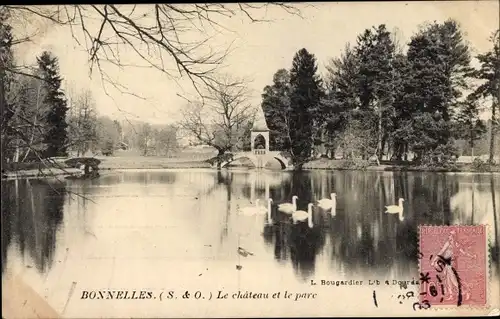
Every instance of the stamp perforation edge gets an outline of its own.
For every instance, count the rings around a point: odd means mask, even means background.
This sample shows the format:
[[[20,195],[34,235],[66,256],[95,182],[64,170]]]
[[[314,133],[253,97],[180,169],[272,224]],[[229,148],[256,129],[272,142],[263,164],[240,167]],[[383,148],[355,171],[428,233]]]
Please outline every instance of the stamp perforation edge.
[[[455,305],[431,305],[430,309],[434,311],[444,311],[453,309],[460,310],[472,311],[483,310],[491,310],[491,285],[490,281],[492,273],[491,272],[491,258],[490,247],[492,238],[491,237],[491,226],[488,224],[464,225],[463,224],[447,225],[436,225],[422,224],[418,226],[418,230],[417,234],[418,238],[418,251],[421,252],[421,240],[420,236],[421,232],[421,228],[426,227],[433,227],[437,228],[450,227],[470,227],[485,226],[486,237],[486,253],[487,259],[486,261],[487,265],[485,273],[486,277],[486,303],[483,305],[460,305],[459,307]],[[418,259],[418,268],[419,274],[422,272],[420,259]],[[489,315],[486,312],[485,315]]]

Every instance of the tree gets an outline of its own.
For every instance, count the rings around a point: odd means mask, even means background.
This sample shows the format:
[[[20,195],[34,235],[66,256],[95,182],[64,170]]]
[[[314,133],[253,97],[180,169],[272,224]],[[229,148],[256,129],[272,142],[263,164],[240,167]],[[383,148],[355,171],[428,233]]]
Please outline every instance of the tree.
[[[477,100],[475,99],[473,95],[469,95],[467,99],[459,104],[460,106],[460,111],[457,115],[457,120],[456,118],[458,136],[466,140],[471,150],[471,156],[474,156],[474,150],[475,142],[481,138],[486,131],[486,127],[484,122],[479,117],[479,108]]]
[[[10,125],[10,121],[14,113],[7,100],[7,95],[10,85],[12,82],[12,74],[6,72],[6,70],[12,68],[14,62],[12,49],[13,41],[12,28],[7,22],[10,13],[4,7],[0,7],[0,109],[1,131],[1,146],[2,152],[5,152],[2,157],[2,169],[4,168],[8,157],[5,153],[9,150],[7,148],[10,139],[14,132]]]
[[[164,125],[164,126],[154,129],[154,133],[155,139],[154,145],[156,153],[156,155],[167,156],[171,155],[175,151],[178,149],[177,132],[177,127],[170,125]]]
[[[7,149],[14,149],[14,154],[12,154],[12,161],[16,162],[28,160],[39,160],[40,155],[46,148],[44,141],[44,137],[47,131],[46,118],[50,108],[44,103],[46,92],[44,89],[42,81],[36,78],[16,74],[12,83],[9,89],[8,99],[13,115],[10,121],[10,127],[14,130],[14,134],[10,137]]]
[[[149,149],[153,146],[154,140],[153,130],[151,124],[147,123],[143,123],[140,127],[139,129],[138,136],[139,147],[141,151],[143,156],[145,156],[149,155]]]
[[[248,101],[248,91],[244,81],[240,80],[234,80],[228,76],[224,76],[214,88],[209,88],[206,97],[205,103],[198,101],[190,101],[182,111],[182,119],[178,125],[192,134],[196,139],[205,144],[214,147],[218,152],[219,157],[227,152],[235,149],[237,145],[241,144],[248,122],[253,120],[255,113],[255,108],[250,105]]]
[[[90,72],[96,66],[104,84],[110,84],[120,92],[137,95],[137,92],[123,92],[124,87],[107,74],[102,64],[114,66],[121,68],[132,66],[120,60],[120,51],[124,49],[134,52],[142,64],[154,68],[171,78],[187,77],[199,93],[200,86],[211,86],[215,81],[212,73],[224,62],[228,49],[214,52],[211,45],[212,33],[226,28],[224,19],[240,15],[252,22],[264,22],[262,18],[257,17],[258,12],[265,12],[268,7],[273,6],[281,8],[290,14],[300,15],[300,11],[292,5],[280,3],[244,4],[163,4],[127,5],[72,5],[40,6],[8,5],[0,6],[0,92],[0,110],[2,141],[2,151],[9,143],[9,139],[16,133],[9,123],[14,113],[6,100],[6,96],[13,74],[19,74],[37,77],[29,71],[29,67],[17,64],[13,59],[12,47],[32,40],[35,34],[14,38],[12,34],[12,21],[18,19],[23,28],[43,26],[61,26],[69,29],[76,43],[87,50],[90,63]],[[192,41],[193,29],[197,29],[201,39]],[[29,145],[29,136],[21,136],[17,136]],[[51,117],[61,118],[63,114],[52,114]],[[2,168],[8,157],[2,156]],[[34,123],[25,123],[35,127]]]
[[[480,69],[470,72],[469,76],[482,80],[484,82],[476,88],[472,96],[477,99],[482,98],[491,98],[491,118],[490,135],[489,158],[490,163],[494,163],[495,147],[495,138],[498,127],[498,120],[496,117],[496,110],[500,104],[500,29],[493,33],[490,39],[493,45],[492,50],[483,54],[479,54],[477,58],[481,64]]]
[[[45,141],[47,148],[44,153],[46,157],[67,156],[67,130],[66,113],[68,109],[64,94],[61,90],[61,83],[62,79],[59,75],[59,68],[57,59],[51,52],[45,51],[37,59],[40,76],[43,80],[43,84],[47,92],[44,101],[50,108],[47,118],[48,129],[45,136]]]
[[[118,120],[114,120],[113,122],[114,124],[119,137],[119,142],[123,142],[123,129],[119,121]]]
[[[114,152],[115,147],[120,140],[120,136],[115,123],[112,119],[107,116],[101,116],[97,118],[96,123],[97,147],[95,147],[105,151],[106,149],[109,154],[110,147]]]
[[[395,56],[394,62],[395,76],[394,82],[395,86],[394,107],[394,115],[392,119],[392,124],[393,130],[391,136],[393,153],[391,159],[400,161],[404,159],[406,162],[408,159],[408,154],[410,150],[410,142],[413,137],[413,116],[416,112],[417,108],[415,104],[410,104],[408,96],[413,89],[412,85],[413,85],[411,74],[412,69],[410,64],[406,55],[399,53]]]
[[[395,46],[392,41],[391,34],[386,28],[384,24],[372,29],[367,29],[358,37],[356,53],[359,63],[358,81],[360,98],[360,106],[362,110],[371,110],[376,118],[376,129],[372,130],[375,134],[377,140],[376,155],[378,160],[382,160],[384,145],[391,130],[391,119],[394,113],[393,105],[395,96],[395,70],[394,66],[395,52]]]
[[[270,133],[269,136],[270,140],[269,142],[271,150],[288,150],[290,146],[288,127],[290,112],[290,76],[288,71],[284,69],[280,69],[273,75],[273,84],[265,87],[262,96],[262,104],[261,104]]]
[[[82,93],[77,96],[71,104],[69,109],[68,124],[68,136],[70,149],[77,151],[77,156],[83,155],[88,151],[92,149],[93,150],[95,145],[98,141],[97,124],[97,116],[95,108],[95,102],[90,91],[85,89]]]
[[[310,158],[315,135],[318,125],[318,121],[320,102],[324,92],[322,90],[322,82],[317,73],[316,57],[304,48],[296,53],[293,59],[292,67],[290,73],[290,114],[289,129],[292,159],[295,167],[300,170],[305,162]]]
[[[340,142],[339,138],[346,129],[349,122],[350,112],[360,106],[360,101],[358,91],[358,82],[359,66],[358,59],[353,49],[347,44],[343,52],[339,58],[331,59],[327,67],[327,74],[326,78],[327,88],[327,94],[321,106],[321,113],[324,117],[325,144],[331,157],[334,155],[336,146]]]
[[[409,66],[408,78],[405,84],[405,103],[415,108],[412,113],[413,141],[412,150],[417,154],[416,161],[442,161],[456,155],[453,138],[454,134],[451,120],[463,89],[467,88],[465,76],[470,70],[470,55],[468,46],[464,41],[458,23],[452,20],[447,20],[443,24],[433,23],[422,28],[410,41],[407,55]]]
[[[377,147],[377,139],[373,137],[376,136],[376,120],[372,115],[371,111],[358,109],[356,110],[352,110],[346,113],[347,122],[338,139],[343,151],[343,158],[354,160],[360,157],[364,160],[374,153]]]

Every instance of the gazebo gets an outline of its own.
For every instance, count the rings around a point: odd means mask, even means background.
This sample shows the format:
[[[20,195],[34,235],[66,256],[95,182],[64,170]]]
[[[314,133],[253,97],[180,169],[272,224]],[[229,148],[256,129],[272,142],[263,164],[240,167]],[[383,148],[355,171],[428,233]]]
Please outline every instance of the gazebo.
[[[269,131],[262,108],[259,108],[259,111],[257,112],[255,121],[251,130],[251,151],[255,154],[264,154],[269,152]]]

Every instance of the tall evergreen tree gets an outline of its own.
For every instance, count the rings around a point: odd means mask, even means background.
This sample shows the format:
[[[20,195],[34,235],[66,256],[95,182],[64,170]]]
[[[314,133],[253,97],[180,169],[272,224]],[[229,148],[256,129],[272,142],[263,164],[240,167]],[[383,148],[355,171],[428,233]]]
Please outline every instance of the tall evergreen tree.
[[[358,82],[361,106],[361,110],[369,110],[373,115],[377,127],[372,130],[376,132],[377,145],[376,148],[377,158],[381,159],[385,142],[391,129],[388,125],[392,124],[390,120],[394,113],[393,105],[395,92],[395,71],[394,67],[395,53],[395,46],[391,38],[391,34],[383,23],[376,28],[370,29],[366,29],[364,33],[358,37],[358,44],[356,50],[359,63],[359,78]]]
[[[292,67],[290,73],[290,115],[289,128],[292,160],[296,169],[301,169],[304,163],[310,158],[313,144],[314,135],[317,129],[318,116],[321,99],[323,95],[321,78],[317,75],[317,66],[315,56],[303,48],[296,53],[293,59]]]
[[[409,143],[412,139],[413,134],[412,119],[416,111],[416,105],[407,103],[407,98],[405,88],[411,88],[411,76],[407,76],[410,74],[411,68],[406,55],[400,53],[395,56],[394,62],[395,76],[394,82],[395,86],[394,90],[395,94],[394,99],[394,115],[392,119],[392,125],[393,129],[391,134],[393,154],[391,159],[402,160],[408,160]]]
[[[270,133],[270,150],[288,150],[290,146],[288,131],[288,125],[290,109],[290,76],[288,71],[284,69],[280,69],[273,75],[273,84],[265,87],[262,96],[262,107]]]
[[[47,146],[44,156],[46,157],[67,156],[67,129],[68,125],[66,121],[66,113],[68,109],[66,100],[64,94],[61,90],[61,78],[59,74],[59,70],[58,59],[50,52],[44,51],[37,59],[40,77],[44,80],[44,85],[47,92],[44,102],[50,109],[47,118],[48,129],[44,139]]]
[[[470,55],[468,46],[464,41],[458,24],[451,19],[442,24],[434,23],[423,28],[411,39],[407,55],[410,66],[407,83],[405,89],[406,94],[405,99],[407,104],[414,105],[416,109],[413,115],[414,128],[412,138],[412,149],[417,155],[417,159],[421,161],[444,161],[455,153],[453,145],[453,124],[451,120],[460,97],[462,89],[466,88],[465,76],[470,70]]]
[[[476,99],[483,98],[491,98],[491,118],[490,137],[489,158],[489,162],[493,162],[495,153],[495,136],[498,129],[498,120],[495,113],[500,106],[500,29],[494,33],[490,39],[493,45],[492,50],[483,54],[479,54],[477,58],[481,64],[480,70],[471,71],[470,76],[485,81],[474,91],[473,95]]]

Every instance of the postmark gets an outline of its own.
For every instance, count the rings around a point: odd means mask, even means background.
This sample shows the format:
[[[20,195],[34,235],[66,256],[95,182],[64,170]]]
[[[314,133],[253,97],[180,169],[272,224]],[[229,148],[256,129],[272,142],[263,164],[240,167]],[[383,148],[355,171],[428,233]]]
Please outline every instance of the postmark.
[[[460,225],[452,226],[419,226],[419,243],[420,249],[419,258],[420,280],[420,293],[419,298],[420,304],[428,305],[434,308],[442,306],[455,307],[467,306],[472,307],[483,307],[487,305],[488,272],[487,229],[486,225],[476,225],[470,226]]]

